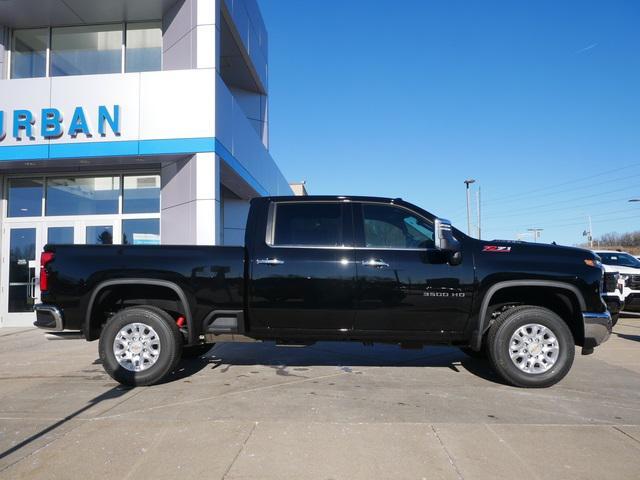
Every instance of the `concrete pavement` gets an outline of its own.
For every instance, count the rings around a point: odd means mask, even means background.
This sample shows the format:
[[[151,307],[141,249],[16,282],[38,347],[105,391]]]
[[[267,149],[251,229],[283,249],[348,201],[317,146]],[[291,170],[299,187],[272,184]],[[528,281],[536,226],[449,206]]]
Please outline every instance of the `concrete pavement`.
[[[164,385],[126,390],[110,379],[97,361],[97,344],[78,340],[46,340],[41,332],[30,329],[0,329],[0,479],[83,478],[338,479],[437,479],[487,479],[521,477],[540,479],[640,479],[640,318],[623,318],[610,341],[587,358],[577,355],[573,370],[559,385],[543,390],[523,390],[502,385],[484,362],[467,357],[457,349],[440,347],[414,351],[393,347],[322,343],[308,348],[280,348],[270,344],[227,344],[214,347],[204,359],[186,360]]]

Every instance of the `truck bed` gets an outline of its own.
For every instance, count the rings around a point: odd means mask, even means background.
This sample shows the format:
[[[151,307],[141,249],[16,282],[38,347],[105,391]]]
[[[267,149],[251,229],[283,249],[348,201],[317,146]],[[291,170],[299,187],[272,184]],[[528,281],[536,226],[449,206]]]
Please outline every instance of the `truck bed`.
[[[149,295],[155,289],[160,289],[164,282],[177,286],[183,293],[189,308],[192,334],[200,334],[203,320],[213,309],[242,310],[245,302],[244,280],[245,270],[245,251],[244,247],[164,245],[135,246],[123,245],[46,245],[45,251],[54,253],[54,259],[47,265],[50,289],[42,294],[42,302],[58,306],[63,316],[66,329],[82,330],[88,339],[93,339],[88,327],[88,316],[92,314],[89,304],[103,300],[100,296],[101,287],[117,280],[121,288],[126,288],[126,283],[142,285],[144,279],[153,279],[155,285],[149,284]],[[178,293],[173,296],[165,292],[162,296],[167,303],[180,299]]]

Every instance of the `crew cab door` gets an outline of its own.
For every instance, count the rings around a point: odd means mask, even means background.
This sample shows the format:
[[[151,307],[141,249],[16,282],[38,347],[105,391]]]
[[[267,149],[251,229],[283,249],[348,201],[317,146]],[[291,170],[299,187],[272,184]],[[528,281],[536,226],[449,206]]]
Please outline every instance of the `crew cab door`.
[[[259,230],[265,237],[255,239],[251,255],[250,273],[249,314],[252,329],[265,330],[284,329],[306,331],[346,332],[352,330],[355,313],[355,255],[353,247],[352,220],[351,209],[348,203],[336,201],[285,201],[269,204],[266,229]]]
[[[358,283],[358,306],[354,329],[369,331],[411,331],[424,332],[461,331],[465,328],[471,308],[474,275],[471,258],[463,258],[462,264],[454,266],[445,263],[445,254],[435,248],[434,226],[432,221],[402,206],[392,204],[364,203],[353,205],[356,237],[356,263]]]

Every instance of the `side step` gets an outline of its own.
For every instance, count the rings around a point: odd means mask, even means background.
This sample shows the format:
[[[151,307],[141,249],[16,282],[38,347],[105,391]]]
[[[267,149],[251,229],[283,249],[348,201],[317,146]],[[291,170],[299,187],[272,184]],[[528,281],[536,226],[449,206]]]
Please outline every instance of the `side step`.
[[[245,331],[244,324],[244,312],[241,310],[217,310],[210,313],[203,322],[204,328],[205,341],[212,343],[235,342],[256,342],[261,341],[243,335]]]

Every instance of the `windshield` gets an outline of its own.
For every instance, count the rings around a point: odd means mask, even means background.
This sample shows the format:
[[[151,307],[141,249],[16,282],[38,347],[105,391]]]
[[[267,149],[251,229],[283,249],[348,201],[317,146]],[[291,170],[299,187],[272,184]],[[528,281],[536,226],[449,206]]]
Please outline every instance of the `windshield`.
[[[628,254],[624,253],[608,253],[602,252],[597,254],[601,257],[602,263],[609,265],[622,266],[629,267],[640,268],[640,261],[634,257]]]

